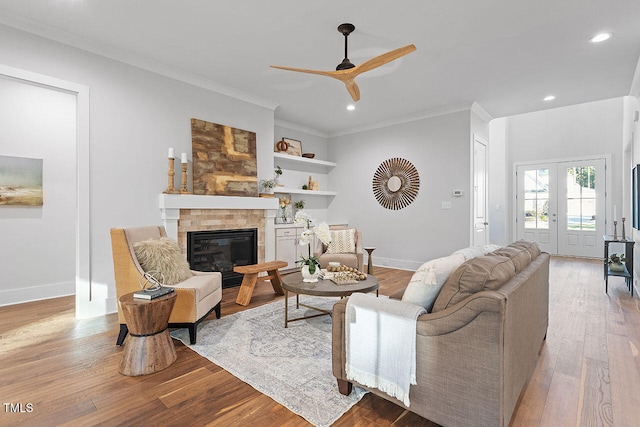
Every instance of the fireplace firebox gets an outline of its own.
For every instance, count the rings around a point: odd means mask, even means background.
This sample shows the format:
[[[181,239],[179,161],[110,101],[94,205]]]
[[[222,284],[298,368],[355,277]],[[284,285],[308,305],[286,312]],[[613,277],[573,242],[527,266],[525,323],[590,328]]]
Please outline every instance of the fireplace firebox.
[[[242,282],[243,275],[233,271],[234,266],[257,264],[258,243],[257,238],[257,229],[238,229],[234,230],[220,230],[187,232],[187,258],[192,270],[207,272],[222,272],[222,288],[237,286]]]

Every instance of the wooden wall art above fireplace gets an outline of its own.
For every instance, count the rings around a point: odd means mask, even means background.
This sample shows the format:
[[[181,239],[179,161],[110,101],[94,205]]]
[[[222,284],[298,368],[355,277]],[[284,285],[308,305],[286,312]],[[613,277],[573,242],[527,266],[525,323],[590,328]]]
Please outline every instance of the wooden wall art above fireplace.
[[[197,195],[212,195],[235,196],[258,197],[256,142],[256,134],[253,132],[191,118],[193,162],[193,193]]]

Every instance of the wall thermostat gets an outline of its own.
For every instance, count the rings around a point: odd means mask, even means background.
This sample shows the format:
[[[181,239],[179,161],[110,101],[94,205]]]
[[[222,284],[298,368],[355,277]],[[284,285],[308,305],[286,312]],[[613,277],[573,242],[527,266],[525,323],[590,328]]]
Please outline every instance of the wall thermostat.
[[[462,190],[453,190],[452,195],[455,197],[461,197],[463,194]]]

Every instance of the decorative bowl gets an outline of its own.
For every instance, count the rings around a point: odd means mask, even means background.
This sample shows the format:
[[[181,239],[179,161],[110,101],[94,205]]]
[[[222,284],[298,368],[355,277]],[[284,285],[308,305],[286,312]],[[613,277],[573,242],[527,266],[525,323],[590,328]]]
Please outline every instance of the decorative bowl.
[[[315,157],[315,154],[313,153],[304,153],[303,152],[302,157],[309,158],[311,159]]]

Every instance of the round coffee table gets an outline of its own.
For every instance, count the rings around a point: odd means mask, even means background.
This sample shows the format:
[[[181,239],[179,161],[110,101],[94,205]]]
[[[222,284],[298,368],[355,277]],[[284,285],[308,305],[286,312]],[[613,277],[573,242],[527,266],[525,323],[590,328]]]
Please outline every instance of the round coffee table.
[[[357,292],[367,293],[376,290],[376,296],[379,285],[378,280],[373,276],[368,274],[366,279],[353,284],[349,284],[339,285],[330,280],[325,280],[319,279],[318,282],[312,283],[303,282],[302,276],[300,272],[296,272],[282,277],[282,287],[285,292],[285,328],[288,328],[288,323],[300,320],[312,318],[325,315],[330,315],[331,311],[321,309],[311,306],[299,303],[299,294],[327,297],[345,297]],[[291,319],[290,320],[288,314],[288,297],[289,292],[296,293],[296,309],[301,306],[321,312],[318,314]]]

